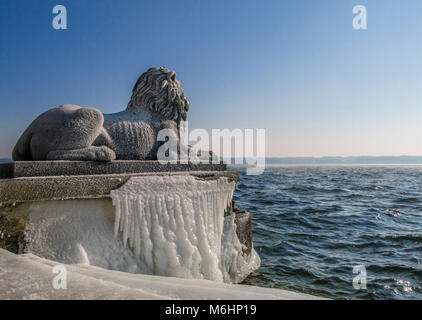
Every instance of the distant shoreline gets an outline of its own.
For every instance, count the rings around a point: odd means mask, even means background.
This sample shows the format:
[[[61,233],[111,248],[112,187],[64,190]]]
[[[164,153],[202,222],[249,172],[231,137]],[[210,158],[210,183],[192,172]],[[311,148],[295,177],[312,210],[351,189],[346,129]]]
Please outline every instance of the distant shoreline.
[[[277,167],[307,167],[305,166],[312,167],[325,166],[330,167],[328,166],[336,167],[334,166],[343,167],[351,167],[355,166],[358,167],[363,166],[361,167],[380,166],[422,166],[422,163],[293,163],[289,164],[285,163],[269,163],[271,164],[266,164],[266,168]],[[231,167],[236,167],[236,165],[228,165]]]
[[[354,165],[358,166],[369,165],[382,165],[386,166],[391,165],[422,165],[422,156],[361,156],[357,157],[271,157],[265,158],[265,163],[267,167],[281,165],[291,166],[298,165],[296,166],[307,165],[313,166],[322,165]],[[12,162],[12,159],[6,158],[0,158],[0,163]],[[232,159],[231,164],[227,162],[229,166],[236,167],[247,165],[236,165],[234,159]],[[254,162],[251,158],[251,163],[255,163]]]
[[[422,165],[422,156],[355,156],[353,157],[266,157],[265,162],[266,166],[277,165]],[[231,163],[235,163],[233,158]],[[253,163],[251,158],[251,163]]]

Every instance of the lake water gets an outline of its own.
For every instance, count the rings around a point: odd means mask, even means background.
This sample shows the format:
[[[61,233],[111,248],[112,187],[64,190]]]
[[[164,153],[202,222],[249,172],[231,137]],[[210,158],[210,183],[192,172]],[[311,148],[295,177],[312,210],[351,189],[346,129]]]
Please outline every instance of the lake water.
[[[245,283],[268,287],[280,288],[332,298],[351,299],[422,299],[422,166],[305,166],[268,167],[263,175],[257,176],[247,176],[241,170],[241,179],[235,194],[236,205],[252,213],[255,247],[262,260],[261,268],[247,279]],[[354,289],[353,278],[364,273],[352,273],[355,266],[364,266],[367,274],[366,289]]]

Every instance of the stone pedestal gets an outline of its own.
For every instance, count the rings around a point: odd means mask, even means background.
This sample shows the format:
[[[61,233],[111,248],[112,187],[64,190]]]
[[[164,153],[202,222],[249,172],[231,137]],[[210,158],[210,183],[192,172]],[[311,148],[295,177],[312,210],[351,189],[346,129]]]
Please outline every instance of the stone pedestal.
[[[170,164],[162,166],[157,161],[118,161],[107,163],[67,161],[46,161],[44,162],[20,162],[0,164],[0,247],[15,253],[32,252],[45,258],[64,263],[87,263],[106,268],[129,272],[142,272],[142,266],[135,263],[127,263],[123,268],[114,261],[107,261],[107,251],[120,252],[125,261],[131,261],[131,255],[124,246],[113,242],[113,222],[115,211],[110,196],[111,192],[122,187],[133,177],[161,177],[165,179],[176,176],[191,176],[200,181],[222,180],[237,183],[239,177],[237,173],[227,172],[224,164],[207,165],[199,164]],[[249,257],[253,252],[251,215],[232,206],[225,215],[235,214],[236,234],[242,246],[243,254]],[[102,235],[95,240],[102,239],[97,245],[91,244],[89,235],[79,233],[73,227],[78,223],[88,223],[97,220],[93,231]],[[69,239],[69,246],[64,245],[46,253],[43,249],[60,238]],[[90,256],[92,261],[84,261],[84,256]],[[72,217],[71,210],[76,212]],[[44,221],[50,219],[47,225]]]

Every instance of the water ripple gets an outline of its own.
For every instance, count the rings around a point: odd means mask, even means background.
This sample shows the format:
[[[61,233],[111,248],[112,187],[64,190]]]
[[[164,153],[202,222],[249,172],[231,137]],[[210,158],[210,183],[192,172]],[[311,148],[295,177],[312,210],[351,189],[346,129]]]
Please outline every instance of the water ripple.
[[[253,214],[254,244],[262,259],[262,267],[247,279],[245,283],[309,293],[331,298],[352,299],[422,299],[422,182],[422,167],[416,166],[321,167],[269,167],[262,176],[247,176],[241,171],[241,179],[235,194],[235,200],[239,206]],[[353,288],[353,266],[365,265],[367,273],[367,288],[359,290]]]

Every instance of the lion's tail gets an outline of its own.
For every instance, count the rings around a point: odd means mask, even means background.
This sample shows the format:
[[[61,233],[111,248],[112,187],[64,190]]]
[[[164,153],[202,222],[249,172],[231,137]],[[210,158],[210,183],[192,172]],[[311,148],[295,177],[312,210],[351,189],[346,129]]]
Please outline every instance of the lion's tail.
[[[14,148],[12,153],[12,157],[13,161],[25,161],[32,160],[32,157],[30,149],[30,144],[32,136],[32,126],[31,126],[27,128],[27,129],[22,135],[19,139]]]

